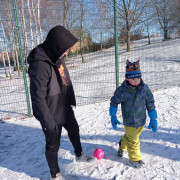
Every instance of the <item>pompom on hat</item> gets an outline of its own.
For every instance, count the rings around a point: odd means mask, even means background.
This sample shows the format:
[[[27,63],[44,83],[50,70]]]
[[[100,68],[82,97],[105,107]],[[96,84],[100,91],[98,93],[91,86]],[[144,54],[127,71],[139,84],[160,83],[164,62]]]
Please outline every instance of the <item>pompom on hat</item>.
[[[139,60],[136,62],[131,63],[128,59],[126,62],[126,71],[125,78],[130,79],[137,78],[141,78],[141,74]]]

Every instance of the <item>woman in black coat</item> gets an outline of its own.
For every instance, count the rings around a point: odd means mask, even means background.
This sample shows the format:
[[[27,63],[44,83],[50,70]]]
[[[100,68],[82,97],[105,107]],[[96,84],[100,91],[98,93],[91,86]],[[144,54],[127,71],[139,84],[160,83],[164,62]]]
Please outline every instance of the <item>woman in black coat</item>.
[[[50,30],[47,36],[45,41],[32,50],[29,54],[27,60],[29,65],[29,69],[28,71],[30,79],[30,91],[32,103],[33,113],[37,120],[39,120],[46,138],[46,158],[50,169],[51,175],[51,179],[62,179],[60,171],[58,164],[58,152],[60,144],[60,140],[62,128],[63,127],[67,130],[69,138],[73,146],[76,157],[76,161],[85,161],[90,162],[95,159],[84,155],[81,145],[79,132],[79,128],[71,105],[76,106],[76,102],[73,88],[71,80],[67,69],[64,60],[64,56],[68,54],[69,49],[76,44],[78,39],[62,26],[56,26]]]

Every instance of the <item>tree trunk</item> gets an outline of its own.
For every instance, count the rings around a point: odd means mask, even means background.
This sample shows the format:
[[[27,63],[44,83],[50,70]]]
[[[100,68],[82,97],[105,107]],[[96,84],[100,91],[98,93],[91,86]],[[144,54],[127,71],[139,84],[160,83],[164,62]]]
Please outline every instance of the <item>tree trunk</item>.
[[[13,67],[14,65],[14,71],[17,71],[17,66],[16,62],[15,55],[13,48],[11,46],[11,51],[13,59],[13,64],[14,62]]]
[[[5,71],[6,78],[7,77],[9,77],[7,70],[7,69],[4,56],[4,51],[2,41],[0,41],[0,45],[2,52],[2,59]]]
[[[17,44],[15,44],[15,48],[16,60],[18,72],[18,76],[20,76],[20,69],[19,62],[18,51]]]
[[[32,1],[32,14],[34,22],[35,28],[35,34],[37,46],[39,44],[39,40],[38,31],[38,21],[37,17],[35,13],[35,9],[38,9],[35,7],[34,6],[33,0]]]
[[[27,54],[28,42],[27,33],[26,26],[26,22],[24,12],[24,0],[21,0],[21,5],[22,11],[21,9],[22,13],[22,22],[21,20],[22,26],[22,30],[24,41],[23,40],[24,44],[24,49],[23,47],[24,51],[24,55],[26,58]]]
[[[31,49],[35,48],[34,47],[34,40],[32,28],[32,17],[31,10],[29,4],[29,0],[27,0],[27,4],[30,18],[29,19],[29,26],[30,30],[31,42]]]
[[[164,30],[164,40],[168,40],[169,39],[168,32],[168,28],[165,27]]]
[[[24,44],[22,48],[23,48],[23,51],[24,57],[28,56],[27,55],[27,51],[28,45],[27,34],[26,30],[27,32],[26,28],[24,15],[23,14],[22,20],[20,19],[22,26],[22,32],[24,40]],[[25,62],[26,68],[26,70],[27,72],[28,68],[27,58],[25,58],[23,60]],[[23,12],[24,10],[23,5],[23,1],[22,4],[22,12],[25,13]],[[21,13],[19,10],[19,15]],[[17,73],[20,74],[20,72]],[[19,60],[19,57],[18,58]]]
[[[130,30],[127,30],[127,52],[130,52]]]
[[[20,76],[20,70],[19,66],[18,53],[17,42],[17,38],[15,34],[15,29],[13,25],[12,30],[13,28],[12,36],[14,40],[14,44],[15,54],[15,60],[14,61],[16,65],[16,67],[14,67],[18,72],[18,76]]]
[[[83,46],[82,42],[83,38],[83,21],[84,11],[83,4],[84,0],[82,0],[81,4],[80,5],[81,14],[80,23],[81,24],[80,31],[80,52],[82,60],[82,63],[85,63],[86,62],[83,55]]]
[[[147,28],[148,40],[148,41],[149,46],[151,43],[149,30],[149,23],[147,21]]]
[[[65,28],[66,22],[66,18],[67,14],[66,9],[66,0],[63,0],[63,25]]]
[[[9,68],[9,69],[10,80],[14,79],[13,78],[11,70],[11,65],[9,55],[7,46],[6,45],[7,57]]]
[[[11,51],[13,59],[14,65],[14,71],[15,71],[19,70],[17,65],[15,52],[14,49],[15,45],[16,47],[16,41],[17,43],[16,39],[17,40],[15,37],[15,29],[13,21],[13,16],[11,10],[8,14],[9,16],[10,26],[9,24],[9,29],[11,29],[12,33],[12,35],[10,35],[10,39],[9,39]],[[10,3],[9,5],[9,9],[11,9]],[[14,43],[14,47],[13,46]]]
[[[102,40],[103,42],[102,37],[102,28],[101,30],[101,34],[100,32],[101,38],[101,52],[103,48],[103,44],[102,46],[103,43]]]
[[[40,5],[40,0],[38,0],[37,4],[38,10],[38,14],[37,18],[38,16],[38,21],[40,33],[40,43],[44,42],[43,41],[43,38],[41,26],[40,15],[40,7],[39,9]]]
[[[5,51],[6,49],[8,63],[9,69],[9,74],[11,80],[12,78],[11,67],[10,60],[9,56],[8,51],[6,40],[6,37],[3,24],[1,19],[0,18],[1,23],[1,27],[3,35],[4,43]],[[4,53],[4,52],[3,51],[3,53]]]
[[[151,42],[149,32],[148,33],[148,43],[150,46]]]

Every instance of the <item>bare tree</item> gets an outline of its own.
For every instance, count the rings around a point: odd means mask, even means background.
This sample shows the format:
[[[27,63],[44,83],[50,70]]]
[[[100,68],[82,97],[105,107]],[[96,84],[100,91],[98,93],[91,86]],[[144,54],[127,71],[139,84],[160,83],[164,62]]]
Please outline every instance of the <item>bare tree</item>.
[[[3,48],[3,50],[6,50],[8,54],[7,53],[6,57],[8,61],[8,63],[10,74],[10,78],[12,78],[11,71],[11,66],[9,54],[10,52],[11,56],[11,57],[14,63],[14,70],[17,70],[18,68],[18,62],[16,56],[16,49],[17,41],[15,37],[15,26],[13,18],[12,11],[11,3],[9,2],[2,2],[1,7],[4,7],[2,8],[7,10],[5,11],[1,11],[1,13],[3,20],[1,22],[1,28],[3,35],[4,38],[3,45],[1,41],[1,45],[5,46],[1,48]],[[3,67],[5,67],[5,71],[7,71],[6,68],[6,66]],[[3,57],[5,61],[5,57],[3,55]],[[20,74],[18,70],[18,75]],[[7,12],[8,10],[8,13],[4,13]],[[4,65],[6,65],[5,63]]]
[[[11,50],[11,54],[13,58],[14,64],[14,71],[18,70],[18,76],[20,76],[20,74],[19,61],[17,55],[18,54],[17,50],[18,52],[17,47],[17,39],[15,35],[15,24],[13,22],[13,17],[11,9],[11,6],[9,2],[9,14],[8,12],[9,16],[9,37],[8,35]]]
[[[170,29],[171,31],[173,27],[172,25],[174,21],[174,9],[176,9],[176,2],[178,1],[174,0],[171,1],[167,0],[152,0],[153,3],[156,11],[157,17],[157,19],[163,32],[164,40],[166,40],[170,38]]]
[[[40,33],[40,41],[42,44],[43,40],[43,36],[41,24],[41,18],[40,13],[41,15],[40,10],[40,0],[37,0],[37,17],[38,21],[37,19]]]
[[[35,7],[34,4],[33,0],[32,0],[31,4],[32,2],[32,10],[33,24],[35,28],[35,34],[34,32],[36,39],[36,43],[38,46],[39,42],[39,38],[38,23],[38,19],[36,14],[37,10],[36,12],[37,8],[37,4],[38,5],[37,3]]]
[[[32,15],[32,11],[31,13],[32,7],[31,9],[29,0],[27,0],[27,6],[29,14],[29,27],[30,33],[31,45],[31,49],[35,48],[34,47],[34,38],[33,34],[32,21],[33,20]]]
[[[62,25],[63,23],[63,11],[62,9],[63,5],[63,1],[53,1],[41,0],[40,3],[40,15],[39,15],[41,23],[41,28],[43,32],[43,33],[47,33],[52,27],[57,25],[60,24]]]
[[[77,1],[69,0],[69,3],[65,6],[68,6],[68,9],[67,7],[62,9],[66,9],[67,13],[66,11],[66,16],[63,18],[67,18],[66,19],[65,27],[70,31],[73,32],[74,30],[74,29],[78,23],[79,22],[80,12],[79,1]]]
[[[8,48],[8,44],[5,32],[3,23],[2,22],[1,17],[0,19],[1,27],[3,35],[4,43],[5,50],[7,54],[7,57],[9,69],[9,75],[10,79],[13,79],[11,69],[11,65],[10,61]]]
[[[156,15],[156,13],[155,13],[153,4],[151,0],[149,0],[148,4],[145,10],[144,11],[141,21],[145,22],[144,23],[145,29],[147,30],[145,30],[147,33],[148,40],[148,44],[151,44],[151,38],[150,40],[151,36],[151,30],[153,26],[156,26],[157,22],[155,21]]]
[[[67,16],[69,5],[68,6],[68,1],[67,0],[63,0],[63,26],[65,27],[66,26]]]
[[[6,77],[10,76],[8,74],[8,73],[5,60],[4,54],[4,50],[2,41],[0,39],[0,41],[1,53],[2,51],[1,55],[4,67]]]
[[[28,22],[28,19],[25,13],[26,6],[25,5],[24,0],[21,0],[21,2],[19,2],[19,7],[22,7],[20,8],[19,9],[19,14],[21,14],[20,18],[19,19],[21,23],[22,34],[23,40],[23,49],[24,57],[26,57],[28,52],[28,44],[32,44],[31,45],[32,48],[34,44],[33,40],[34,41],[32,29],[32,25],[31,14],[29,20],[31,39],[30,37],[31,43],[28,42],[28,28],[26,27]],[[26,67],[26,71],[28,71],[28,67],[27,60],[26,58],[22,61],[25,61]],[[32,11],[31,10],[29,6],[29,3],[28,5],[28,12]],[[16,51],[18,49],[17,47],[17,43],[15,43],[16,47],[15,46]],[[14,37],[17,42],[16,38],[17,39],[15,35]],[[17,59],[18,57],[17,58],[18,53],[16,53],[16,55]],[[19,66],[19,59],[17,62]]]
[[[148,42],[149,46],[151,44],[150,35],[150,28],[149,27],[150,25],[148,20],[145,24],[147,29]]]
[[[111,2],[107,1],[100,0],[95,3],[97,8],[96,7],[97,11],[97,14],[95,20],[96,28],[98,25],[98,28],[100,32],[100,48],[101,52],[103,48],[103,43],[107,40],[102,38],[106,36],[104,36],[105,33],[107,37],[107,30],[108,28],[108,32],[113,26],[113,20],[111,19],[112,17],[109,13],[110,7],[110,3]]]
[[[80,4],[80,10],[81,14],[80,19],[80,52],[82,60],[82,63],[85,63],[86,62],[84,58],[83,51],[83,45],[84,47],[83,40],[83,33],[84,35],[83,30],[83,23],[84,13],[84,9],[83,4],[84,6],[84,0],[82,0]]]
[[[173,12],[174,19],[174,23],[173,21],[172,27],[175,31],[176,30],[177,35],[179,35],[180,37],[180,0],[175,0],[173,10],[174,14]]]
[[[120,0],[118,4],[118,11],[119,15],[125,22],[126,31],[127,37],[127,51],[130,51],[130,34],[132,27],[134,27],[143,13],[143,12],[147,5],[148,1],[146,0]]]

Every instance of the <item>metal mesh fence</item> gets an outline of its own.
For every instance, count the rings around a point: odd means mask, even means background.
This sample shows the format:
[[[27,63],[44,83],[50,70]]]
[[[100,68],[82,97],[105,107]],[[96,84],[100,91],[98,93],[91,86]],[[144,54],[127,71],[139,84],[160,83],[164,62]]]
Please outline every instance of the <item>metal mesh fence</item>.
[[[121,1],[98,0],[1,0],[0,3],[0,97],[0,118],[2,119],[19,116],[23,116],[28,114],[27,105],[27,93],[24,86],[23,69],[28,69],[28,65],[26,62],[26,58],[31,49],[44,41],[48,31],[53,27],[59,24],[64,26],[74,34],[79,39],[78,44],[78,50],[74,53],[69,54],[66,58],[66,64],[68,68],[74,88],[78,105],[90,104],[105,100],[109,100],[116,88],[115,55],[114,20],[116,18],[118,27],[117,37],[119,42],[116,44],[118,48],[118,62],[119,70],[118,74],[120,84],[124,79],[126,60],[133,61],[140,59],[141,68],[143,80],[154,90],[179,85],[180,69],[179,56],[180,58],[180,39],[179,4],[175,1],[169,5],[168,1],[154,0],[154,4],[143,4],[148,1],[133,0],[135,1],[123,1],[126,3],[133,2],[129,7],[129,22],[127,19],[125,8]],[[167,7],[167,16],[168,23],[162,21],[160,15],[160,11],[163,7]],[[18,41],[17,30],[19,30],[22,47],[19,46]],[[117,2],[117,17],[114,16],[114,3]],[[29,85],[28,75],[26,73],[27,85]],[[19,27],[15,26],[18,19]],[[17,12],[17,17],[15,17],[15,9]],[[24,58],[20,56],[22,51]],[[17,8],[13,7],[16,2]],[[128,43],[128,36],[131,38]],[[136,8],[140,12],[135,12]],[[127,45],[129,43],[129,50]]]
[[[44,41],[48,31],[54,26],[60,24],[64,26],[74,34],[79,40],[78,45],[79,47],[77,52],[66,57],[66,63],[70,73],[74,88],[78,105],[94,103],[109,98],[112,93],[109,89],[112,87],[115,88],[115,72],[109,69],[109,62],[111,62],[114,67],[114,41],[112,40],[114,35],[113,20],[113,4],[102,1],[79,1],[81,0],[73,1],[67,0],[55,1],[43,1],[41,0],[27,1],[20,0],[16,1],[17,5],[19,28],[21,36],[22,48],[24,57],[28,57],[27,56],[31,49]],[[0,117],[6,118],[21,114],[27,114],[27,108],[26,101],[20,56],[20,51],[18,45],[17,28],[15,25],[15,20],[13,3],[14,1],[1,1],[1,19],[2,25],[0,29],[2,47],[2,53],[4,50],[4,60],[1,60],[1,71],[0,98],[1,104]],[[26,62],[26,58],[24,58],[26,69],[28,69],[28,65]],[[109,74],[109,79],[107,80],[106,74]],[[27,76],[27,80],[29,85],[28,73]],[[5,61],[6,65],[2,63]],[[107,49],[112,47],[112,49]],[[7,77],[7,75],[12,77]]]
[[[12,3],[11,3],[7,1],[1,1],[1,7],[0,5],[1,10],[0,23],[0,53],[0,107],[0,118],[4,119],[8,119],[8,118],[27,115],[27,105],[26,98],[25,94],[26,94],[24,86],[24,82],[22,76],[22,67],[19,60],[19,52],[17,46],[17,37],[15,33],[15,22],[13,18],[13,12]]]

